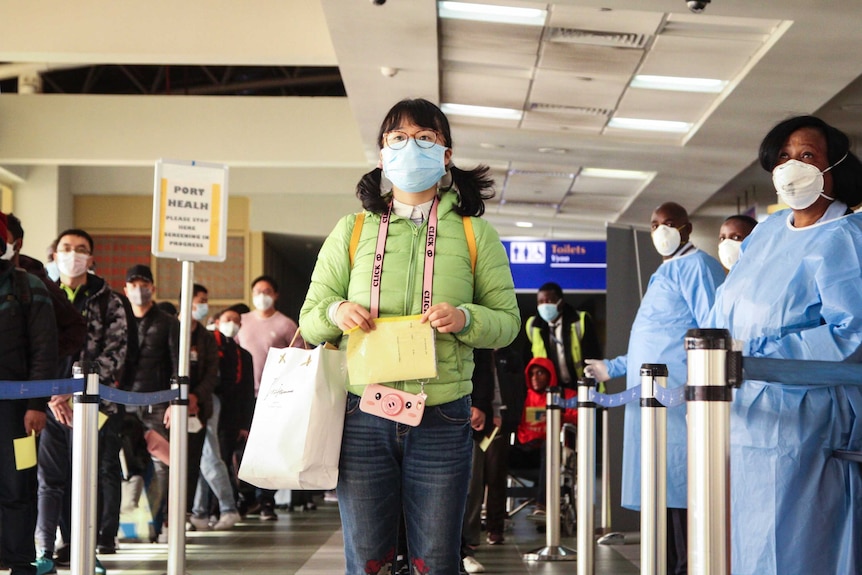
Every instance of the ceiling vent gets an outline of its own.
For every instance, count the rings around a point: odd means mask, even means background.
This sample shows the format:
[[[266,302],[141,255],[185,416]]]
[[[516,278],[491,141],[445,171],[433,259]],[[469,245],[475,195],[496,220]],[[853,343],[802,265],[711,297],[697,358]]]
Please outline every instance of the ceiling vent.
[[[540,103],[530,103],[529,107],[529,111],[539,112],[577,115],[600,116],[604,116],[609,117],[614,110],[595,107],[570,106]]]
[[[589,45],[607,47],[637,49],[645,49],[651,37],[645,34],[594,31],[570,28],[558,28],[549,28],[547,41],[560,43]]]

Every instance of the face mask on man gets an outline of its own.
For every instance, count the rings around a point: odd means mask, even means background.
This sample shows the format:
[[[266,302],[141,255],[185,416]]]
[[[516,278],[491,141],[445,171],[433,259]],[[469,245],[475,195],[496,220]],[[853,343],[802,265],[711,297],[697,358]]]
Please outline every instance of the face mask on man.
[[[678,229],[673,227],[662,224],[652,231],[651,236],[654,246],[659,254],[666,257],[671,255],[676,252],[680,245],[681,241],[681,235]]]
[[[208,313],[208,303],[199,303],[194,305],[193,303],[192,316],[196,321],[201,322],[207,317]]]
[[[151,289],[149,287],[139,286],[135,286],[127,288],[127,297],[132,304],[141,307],[146,306],[151,302],[153,294]]]
[[[237,334],[240,328],[239,325],[232,321],[220,321],[218,327],[219,331],[225,336],[229,338],[234,338]]]
[[[405,192],[414,193],[422,192],[431,188],[445,175],[445,154],[447,147],[435,144],[429,148],[422,148],[411,139],[404,148],[395,150],[385,146],[381,151],[384,175],[399,189]]]
[[[6,249],[2,256],[0,256],[0,259],[7,261],[10,261],[14,257],[15,253],[15,244],[6,243]]]
[[[832,202],[835,199],[824,194],[824,174],[842,162],[847,157],[846,153],[841,159],[821,172],[816,166],[792,159],[774,168],[772,177],[774,186],[781,201],[794,210],[803,210],[814,204],[821,196]]]
[[[55,259],[59,271],[61,275],[71,278],[75,278],[81,276],[87,272],[89,255],[75,252],[64,252],[55,253]]]
[[[559,308],[557,303],[545,303],[541,304],[538,304],[537,309],[539,316],[544,320],[549,323],[555,320],[559,315]]]
[[[274,301],[273,297],[263,293],[253,294],[253,304],[256,309],[260,311],[268,311],[273,305]]]
[[[739,259],[741,242],[742,241],[726,238],[719,243],[718,248],[719,260],[726,269],[730,270]]]

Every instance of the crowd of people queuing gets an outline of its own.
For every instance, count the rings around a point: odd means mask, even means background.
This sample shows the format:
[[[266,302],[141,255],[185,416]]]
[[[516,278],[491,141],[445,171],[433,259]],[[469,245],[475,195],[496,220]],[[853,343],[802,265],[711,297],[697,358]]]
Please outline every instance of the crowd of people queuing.
[[[693,225],[684,206],[663,202],[651,215],[651,238],[663,262],[652,275],[631,328],[627,354],[604,360],[592,316],[566,302],[562,288],[551,280],[538,288],[535,311],[522,325],[506,256],[495,230],[480,218],[493,184],[484,165],[468,171],[455,167],[448,119],[433,103],[421,99],[400,101],[388,112],[379,131],[380,166],[362,177],[355,192],[363,207],[364,228],[355,213],[342,218],[323,244],[299,318],[305,339],[346,347],[350,329],[374,330],[378,318],[418,314],[435,329],[437,378],[386,384],[398,391],[422,396],[427,407],[418,426],[409,426],[358,409],[364,388],[349,384],[337,497],[343,527],[347,573],[483,573],[475,552],[484,529],[489,546],[506,542],[506,471],[528,460],[539,470],[532,517],[545,515],[545,391],[556,386],[570,399],[581,376],[604,382],[625,375],[628,388],[637,387],[642,363],[667,364],[669,388],[685,385],[684,333],[698,327],[727,328],[748,356],[858,362],[862,341],[862,219],[851,210],[862,202],[862,166],[842,132],[810,115],[779,122],[761,144],[760,163],[772,176],[780,200],[790,207],[761,222],[744,215],[731,215],[720,227],[717,260],[691,243]],[[129,267],[121,294],[92,270],[97,246],[85,229],[65,229],[53,243],[54,280],[39,261],[22,254],[24,227],[15,215],[0,213],[0,330],[0,381],[69,378],[75,361],[94,361],[102,384],[140,393],[167,390],[178,371],[180,319],[191,325],[188,414],[201,422],[188,439],[187,529],[225,530],[253,512],[263,520],[277,520],[275,493],[241,483],[236,474],[249,429],[268,349],[305,345],[296,322],[276,309],[280,289],[275,279],[264,275],[251,282],[253,310],[241,302],[210,314],[208,288],[193,284],[190,318],[178,318],[174,307],[157,303],[155,277],[145,263]],[[851,386],[786,387],[773,382],[745,382],[732,405],[732,572],[736,574],[805,572],[848,573],[862,570],[862,506],[855,495],[862,487],[858,466],[834,460],[833,449],[862,450],[862,394]],[[69,561],[72,422],[70,395],[0,402],[0,486],[7,495],[0,503],[1,561],[16,575],[48,575]],[[170,438],[171,408],[168,403],[131,408],[102,401],[100,408],[97,554],[116,553],[124,478],[143,476],[156,542],[165,526],[169,467],[163,451]],[[687,574],[686,411],[668,411],[668,573]],[[637,510],[640,505],[639,410],[633,403],[626,406],[621,505]],[[38,434],[38,467],[19,471],[12,466],[11,438]],[[311,493],[293,492],[290,508],[315,509]],[[511,344],[521,329],[525,342],[520,355]],[[563,420],[576,425],[577,412],[567,409]]]

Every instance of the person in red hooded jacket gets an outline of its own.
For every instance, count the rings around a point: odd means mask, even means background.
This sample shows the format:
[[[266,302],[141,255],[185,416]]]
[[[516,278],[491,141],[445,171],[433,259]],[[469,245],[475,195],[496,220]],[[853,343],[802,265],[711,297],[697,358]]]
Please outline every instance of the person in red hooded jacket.
[[[536,483],[536,506],[531,516],[543,516],[545,512],[545,498],[546,492],[545,477],[546,461],[545,457],[546,429],[545,407],[547,402],[546,395],[548,388],[558,387],[557,375],[552,361],[547,358],[537,357],[530,360],[525,369],[526,396],[521,419],[516,435],[517,441],[510,452],[510,467],[521,468],[539,468],[539,476]],[[563,409],[562,418],[563,423],[577,424],[577,409]],[[560,388],[562,398],[566,400],[577,397],[574,389]]]

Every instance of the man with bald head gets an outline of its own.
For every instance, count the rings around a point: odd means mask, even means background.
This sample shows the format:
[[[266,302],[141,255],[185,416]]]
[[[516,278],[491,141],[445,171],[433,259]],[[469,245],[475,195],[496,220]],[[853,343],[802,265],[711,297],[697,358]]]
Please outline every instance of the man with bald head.
[[[587,359],[586,374],[601,381],[626,375],[628,389],[640,385],[640,368],[643,363],[666,364],[668,369],[667,387],[672,388],[684,385],[687,377],[686,356],[683,343],[686,332],[691,328],[707,327],[704,322],[714,301],[716,290],[725,277],[722,265],[713,257],[695,247],[689,240],[693,228],[687,212],[679,203],[667,202],[656,208],[651,217],[652,240],[655,248],[664,260],[651,278],[632,326],[627,354],[609,360]],[[668,517],[668,573],[678,575],[687,574],[686,525],[687,487],[687,433],[684,407],[667,409],[667,495]],[[636,402],[626,404],[622,488],[622,506],[632,509],[640,510],[640,407]]]

